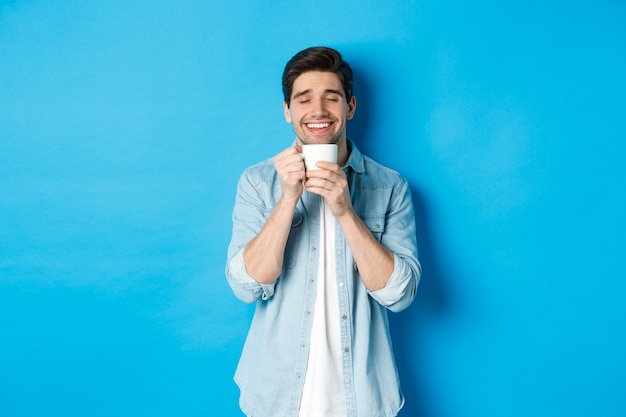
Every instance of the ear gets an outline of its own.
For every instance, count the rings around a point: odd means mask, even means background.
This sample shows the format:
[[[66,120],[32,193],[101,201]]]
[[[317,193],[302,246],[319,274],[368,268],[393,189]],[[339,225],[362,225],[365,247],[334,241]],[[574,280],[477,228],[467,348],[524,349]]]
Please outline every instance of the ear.
[[[348,104],[348,111],[346,117],[347,120],[351,120],[353,117],[356,110],[356,100],[355,96],[352,96]]]
[[[286,119],[287,123],[292,123],[293,120],[292,119],[289,107],[285,100],[284,102],[283,100],[284,113],[285,121]]]

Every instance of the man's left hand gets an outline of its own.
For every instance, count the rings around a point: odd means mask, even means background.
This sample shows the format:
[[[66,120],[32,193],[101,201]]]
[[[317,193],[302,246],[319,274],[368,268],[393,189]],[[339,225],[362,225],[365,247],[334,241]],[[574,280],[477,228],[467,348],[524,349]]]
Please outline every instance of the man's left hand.
[[[306,190],[312,193],[320,195],[325,198],[330,208],[332,214],[337,218],[341,217],[352,210],[352,206],[347,179],[345,174],[337,164],[330,162],[319,161],[317,165],[319,169],[306,171],[306,179],[304,183]]]

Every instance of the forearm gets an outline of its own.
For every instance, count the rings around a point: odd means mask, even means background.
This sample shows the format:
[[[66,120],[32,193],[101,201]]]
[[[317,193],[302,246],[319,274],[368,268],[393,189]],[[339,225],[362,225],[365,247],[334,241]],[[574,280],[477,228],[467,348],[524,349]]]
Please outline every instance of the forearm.
[[[347,242],[359,271],[360,276],[366,288],[371,291],[376,291],[385,287],[394,269],[394,257],[392,252],[387,249],[377,241],[367,227],[352,209],[338,219]]]
[[[248,274],[258,282],[262,284],[269,284],[275,281],[281,273],[285,247],[288,238],[295,209],[298,200],[283,197],[278,202],[271,213],[267,221],[257,236],[253,239],[245,246],[243,255],[244,261]]]

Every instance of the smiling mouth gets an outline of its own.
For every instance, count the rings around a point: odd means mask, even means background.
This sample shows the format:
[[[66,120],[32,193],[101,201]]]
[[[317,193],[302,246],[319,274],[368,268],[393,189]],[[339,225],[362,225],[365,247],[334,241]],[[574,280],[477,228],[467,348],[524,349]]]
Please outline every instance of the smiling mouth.
[[[325,132],[332,124],[332,122],[317,122],[313,123],[305,123],[305,125],[309,131],[318,133]]]
[[[307,123],[306,126],[310,129],[316,130],[317,129],[324,129],[328,128],[331,124],[330,122],[318,123],[320,122],[316,123]]]

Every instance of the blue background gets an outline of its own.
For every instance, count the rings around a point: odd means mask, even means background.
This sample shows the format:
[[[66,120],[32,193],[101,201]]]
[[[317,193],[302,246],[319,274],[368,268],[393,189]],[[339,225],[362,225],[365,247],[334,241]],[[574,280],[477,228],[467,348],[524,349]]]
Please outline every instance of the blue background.
[[[626,416],[626,270],[624,263],[626,224],[626,5],[622,0],[576,1],[360,1],[130,1],[0,1],[0,416],[239,416],[233,374],[253,310],[234,298],[223,275],[237,177],[246,166],[276,154],[291,143],[294,134],[283,118],[280,76],[285,62],[301,48],[322,44],[338,48],[352,64],[356,73],[357,114],[347,130],[364,152],[404,174],[412,184],[424,276],[413,306],[390,319],[406,402],[402,417]]]

